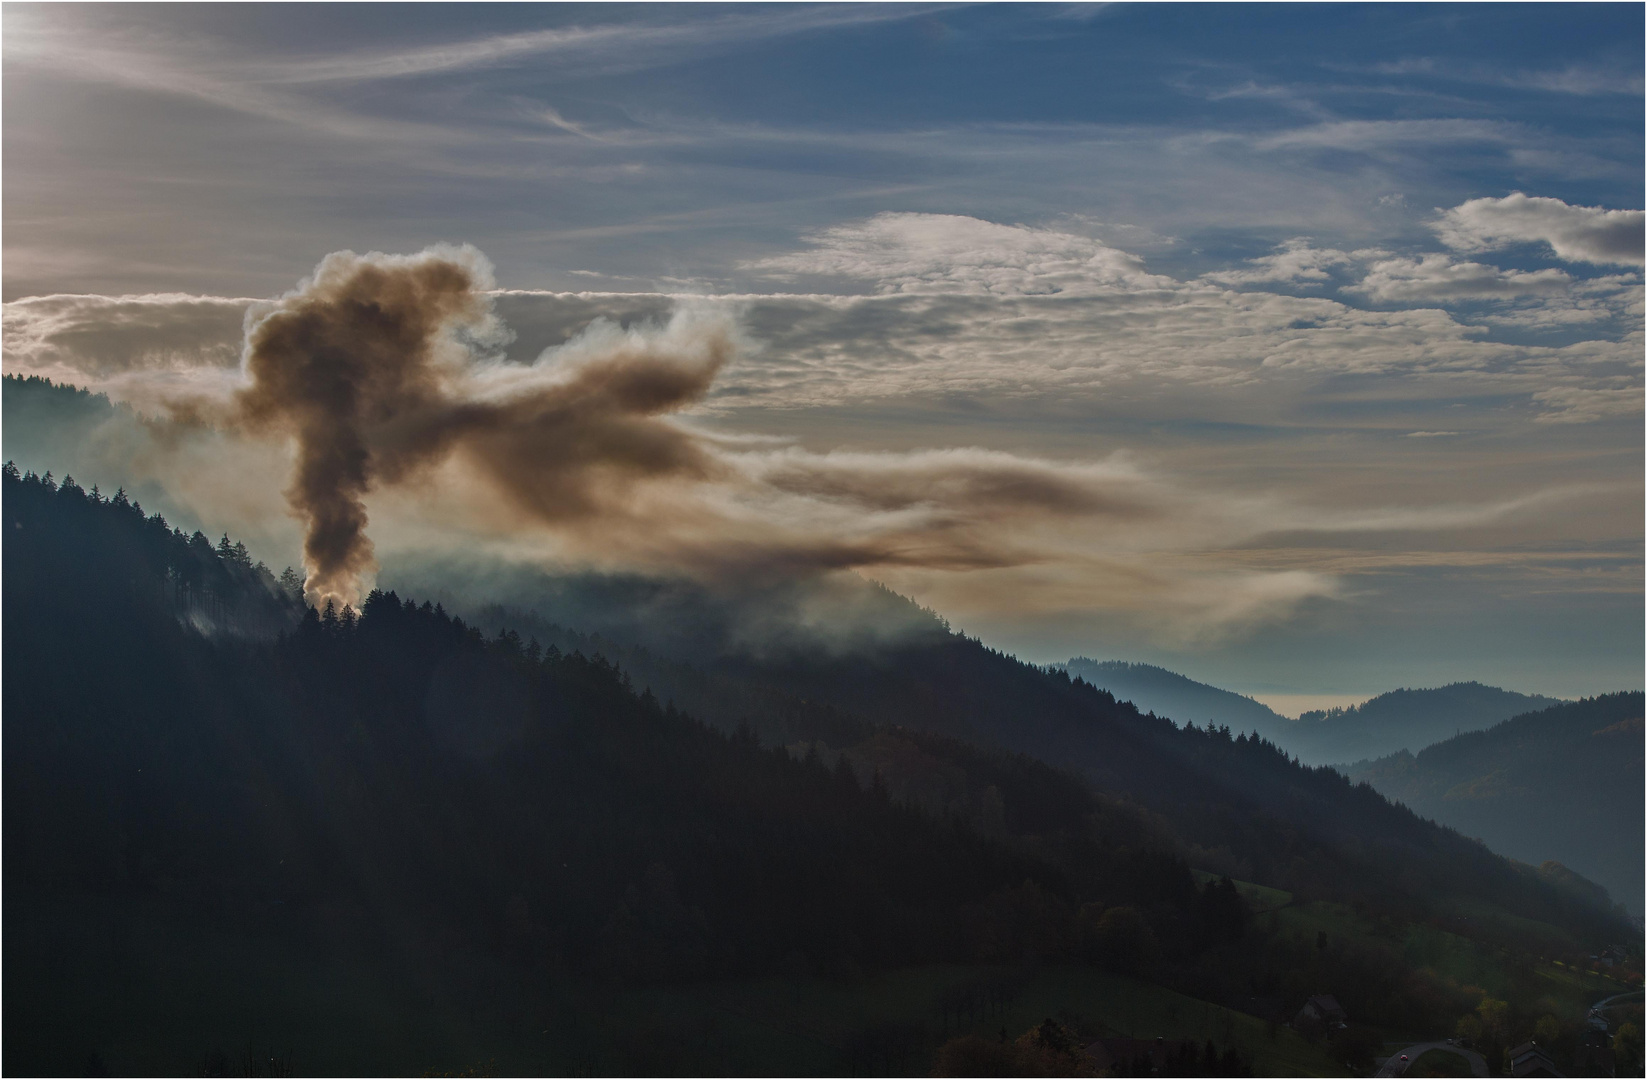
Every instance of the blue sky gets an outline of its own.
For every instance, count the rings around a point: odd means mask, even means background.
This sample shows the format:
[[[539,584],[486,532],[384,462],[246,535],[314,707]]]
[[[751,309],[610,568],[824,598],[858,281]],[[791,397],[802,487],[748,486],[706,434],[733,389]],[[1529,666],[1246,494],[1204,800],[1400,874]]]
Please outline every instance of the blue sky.
[[[492,263],[513,360],[529,362],[596,317],[661,322],[683,304],[714,307],[736,324],[742,351],[684,423],[817,456],[870,455],[876,469],[913,468],[937,451],[1004,455],[1150,488],[1153,526],[1085,519],[1044,524],[1014,569],[860,566],[992,641],[1041,661],[1081,654],[1150,660],[1255,692],[1354,693],[1468,677],[1566,696],[1642,684],[1642,8],[1638,5],[161,6],[4,7],[6,365],[96,384],[140,403],[185,386],[231,391],[246,301],[281,295],[333,250],[415,253],[439,242],[474,245]],[[438,542],[439,516],[387,491],[375,511],[387,573],[397,550]],[[294,546],[276,489],[269,507],[241,506],[222,524]],[[544,537],[558,560],[588,557]],[[211,507],[208,468],[192,489]]]

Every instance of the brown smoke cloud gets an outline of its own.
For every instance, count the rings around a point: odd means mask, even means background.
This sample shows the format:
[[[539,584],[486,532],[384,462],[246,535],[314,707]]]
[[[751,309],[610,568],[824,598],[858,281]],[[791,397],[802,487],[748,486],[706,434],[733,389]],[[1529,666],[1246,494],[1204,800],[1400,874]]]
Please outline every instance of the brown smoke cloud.
[[[602,567],[689,574],[736,585],[858,569],[922,592],[975,578],[1052,609],[1073,599],[1124,606],[1126,593],[1228,625],[1333,591],[1331,579],[1311,574],[1269,575],[1208,591],[1192,571],[1175,582],[1139,578],[1167,537],[1180,553],[1274,528],[1276,509],[1182,491],[1119,460],[1070,464],[975,448],[889,453],[818,452],[716,435],[675,415],[707,398],[717,376],[738,354],[739,337],[726,310],[681,304],[666,324],[624,328],[600,319],[529,364],[503,359],[508,333],[494,314],[491,268],[473,248],[442,248],[411,256],[333,254],[295,291],[248,314],[243,366],[248,383],[235,394],[231,420],[246,429],[288,437],[297,451],[286,500],[302,522],[310,601],[355,602],[377,565],[368,529],[368,495],[393,488],[400,511],[476,537],[504,537],[549,556]]]
[[[237,394],[238,418],[252,430],[288,434],[296,444],[295,472],[285,497],[305,524],[304,553],[311,600],[358,601],[361,578],[376,568],[364,497],[377,486],[405,483],[455,453],[461,453],[520,508],[545,523],[569,522],[595,514],[637,480],[671,475],[703,480],[716,472],[717,464],[692,436],[656,418],[701,398],[733,351],[730,330],[724,324],[677,319],[676,333],[653,336],[613,331],[595,347],[551,364],[507,365],[488,355],[506,339],[490,308],[491,267],[472,249],[454,247],[407,257],[337,253],[325,258],[311,279],[248,322],[244,367],[252,384]]]

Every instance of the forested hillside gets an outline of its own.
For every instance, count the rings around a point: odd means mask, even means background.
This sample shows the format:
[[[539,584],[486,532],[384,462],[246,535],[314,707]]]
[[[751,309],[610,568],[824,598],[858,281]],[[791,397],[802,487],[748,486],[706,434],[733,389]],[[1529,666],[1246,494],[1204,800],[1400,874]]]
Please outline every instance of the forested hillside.
[[[1499,852],[1530,862],[1556,860],[1608,888],[1614,898],[1640,913],[1643,901],[1644,799],[1643,696],[1640,692],[1607,695],[1533,712],[1432,745],[1415,755],[1405,752],[1349,768],[1352,780],[1366,781],[1391,798],[1468,835],[1479,836]]]
[[[641,691],[607,661],[480,633],[430,606],[375,593],[358,614],[301,610],[271,577],[178,534],[123,500],[7,470],[6,483],[6,975],[38,991],[8,998],[7,1070],[58,1072],[78,1067],[71,1017],[88,1005],[86,980],[141,984],[163,976],[118,950],[81,952],[74,940],[140,910],[173,930],[197,925],[222,935],[274,936],[296,950],[340,951],[371,967],[410,972],[436,997],[467,954],[502,956],[517,980],[596,979],[639,984],[801,970],[836,976],[939,960],[1013,961],[1075,949],[1079,911],[1129,905],[1146,913],[1181,964],[1237,932],[1242,912],[1232,890],[1198,889],[1186,865],[1133,813],[1030,761],[958,748],[976,781],[1012,814],[929,813],[892,797],[873,774],[862,783],[848,761],[761,747],[753,735],[712,731]],[[268,620],[284,616],[289,633],[266,644]],[[208,625],[192,617],[202,606],[221,615]]]
[[[464,1065],[470,1047],[493,1047],[517,1071],[704,1071],[756,1046],[703,1042],[678,987],[764,977],[849,987],[942,963],[978,973],[963,997],[938,997],[931,1026],[869,1027],[830,1046],[828,1071],[925,1069],[953,1017],[987,1024],[1043,963],[1152,983],[1232,1009],[1283,1012],[1330,986],[1364,1024],[1442,1033],[1473,1007],[1480,991],[1376,949],[1332,947],[1253,915],[1230,880],[1191,874],[1222,863],[1386,921],[1420,919],[1468,933],[1516,965],[1537,918],[1540,951],[1580,951],[1630,934],[1583,886],[1509,864],[1326,770],[1302,769],[1267,743],[1142,716],[1081,681],[1036,670],[953,634],[865,655],[722,662],[698,680],[701,700],[788,713],[722,729],[704,725],[609,660],[506,631],[486,634],[428,603],[375,592],[358,612],[314,611],[229,538],[186,537],[124,498],[5,469],[5,974],[8,982],[5,1069],[25,1073],[224,1071],[223,1046],[297,1031],[269,1070],[413,1072]],[[655,1034],[637,1047],[591,1001],[642,1014]],[[1358,1061],[1366,1040],[1332,1050]]]
[[[1543,919],[1574,901],[1524,869],[1517,871],[1479,844],[1433,825],[1326,767],[1304,768],[1267,740],[1235,733],[1227,726],[1184,726],[1139,711],[1067,672],[1045,672],[925,620],[909,601],[896,600],[912,632],[858,651],[796,648],[732,652],[695,664],[667,660],[647,650],[602,643],[661,693],[691,704],[693,712],[727,726],[751,716],[765,741],[791,743],[820,741],[855,757],[874,756],[855,747],[872,730],[888,726],[1016,752],[1082,775],[1098,790],[1132,800],[1168,822],[1196,865],[1322,898],[1379,903],[1404,912],[1430,912],[1435,897],[1473,896]],[[520,610],[482,610],[488,625],[525,627],[565,643],[589,640]]]
[[[1135,801],[1170,822],[1199,865],[1318,897],[1384,904],[1403,911],[1427,912],[1436,896],[1474,896],[1537,917],[1585,918],[1572,898],[1515,869],[1477,843],[1427,822],[1328,767],[1304,768],[1266,740],[1234,734],[1228,727],[1183,727],[1136,710],[1068,673],[1047,673],[957,634],[881,646],[869,654],[792,654],[785,658],[728,657],[712,668],[747,684],[775,688],[879,725],[893,725],[1008,749],[1079,773],[1099,790]]]

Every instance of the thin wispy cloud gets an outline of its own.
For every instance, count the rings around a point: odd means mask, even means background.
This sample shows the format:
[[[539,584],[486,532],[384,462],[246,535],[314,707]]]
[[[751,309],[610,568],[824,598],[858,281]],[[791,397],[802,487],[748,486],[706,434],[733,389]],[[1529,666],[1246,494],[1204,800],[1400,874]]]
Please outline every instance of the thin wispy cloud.
[[[1337,70],[1363,72],[1397,77],[1419,75],[1440,80],[1581,96],[1626,95],[1640,96],[1644,87],[1641,71],[1614,64],[1573,64],[1560,68],[1529,69],[1523,68],[1511,69],[1425,57],[1413,57],[1363,66],[1329,65]]]
[[[467,141],[460,127],[369,115],[323,97],[297,92],[301,87],[354,84],[481,70],[545,57],[556,61],[548,73],[571,77],[623,72],[772,38],[915,18],[945,9],[945,5],[814,6],[660,24],[629,22],[501,35],[427,47],[351,51],[328,56],[272,60],[211,47],[196,36],[115,35],[98,42],[80,30],[54,26],[44,18],[8,17],[5,53],[10,62],[46,66],[56,78],[112,84],[136,90],[180,96],[247,115],[350,138]],[[561,118],[550,121],[578,134],[588,134]],[[544,116],[559,117],[552,108]]]
[[[1297,148],[1373,151],[1389,148],[1468,143],[1508,145],[1526,141],[1528,134],[1513,123],[1467,119],[1439,118],[1408,120],[1335,120],[1318,123],[1257,138],[1254,142],[1258,148],[1266,150]]]
[[[4,52],[8,63],[40,68],[56,79],[112,85],[124,89],[184,98],[207,106],[351,140],[445,142],[463,138],[462,133],[444,125],[364,115],[342,107],[269,88],[247,79],[231,64],[204,64],[141,46],[124,47],[87,42],[73,34],[35,27],[13,28],[8,21]]]
[[[607,72],[624,72],[659,63],[677,63],[692,53],[721,50],[775,38],[927,17],[955,7],[951,4],[869,4],[809,5],[743,12],[708,18],[684,18],[666,23],[632,21],[514,33],[421,47],[361,50],[310,59],[295,59],[251,67],[249,73],[254,79],[285,84],[376,81],[493,68],[535,58],[549,58],[583,76],[591,66]]]

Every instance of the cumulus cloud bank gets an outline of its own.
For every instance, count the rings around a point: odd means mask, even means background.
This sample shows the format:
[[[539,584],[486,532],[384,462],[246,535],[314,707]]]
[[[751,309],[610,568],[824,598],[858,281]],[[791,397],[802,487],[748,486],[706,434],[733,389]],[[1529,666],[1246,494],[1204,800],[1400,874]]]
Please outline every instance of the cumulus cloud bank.
[[[1531,197],[1518,192],[1501,198],[1476,198],[1444,212],[1435,227],[1442,240],[1454,249],[1471,253],[1525,243],[1546,243],[1558,258],[1572,262],[1642,266],[1644,261],[1644,224],[1647,214],[1638,210],[1609,210],[1597,207],[1572,206],[1557,198]]]

